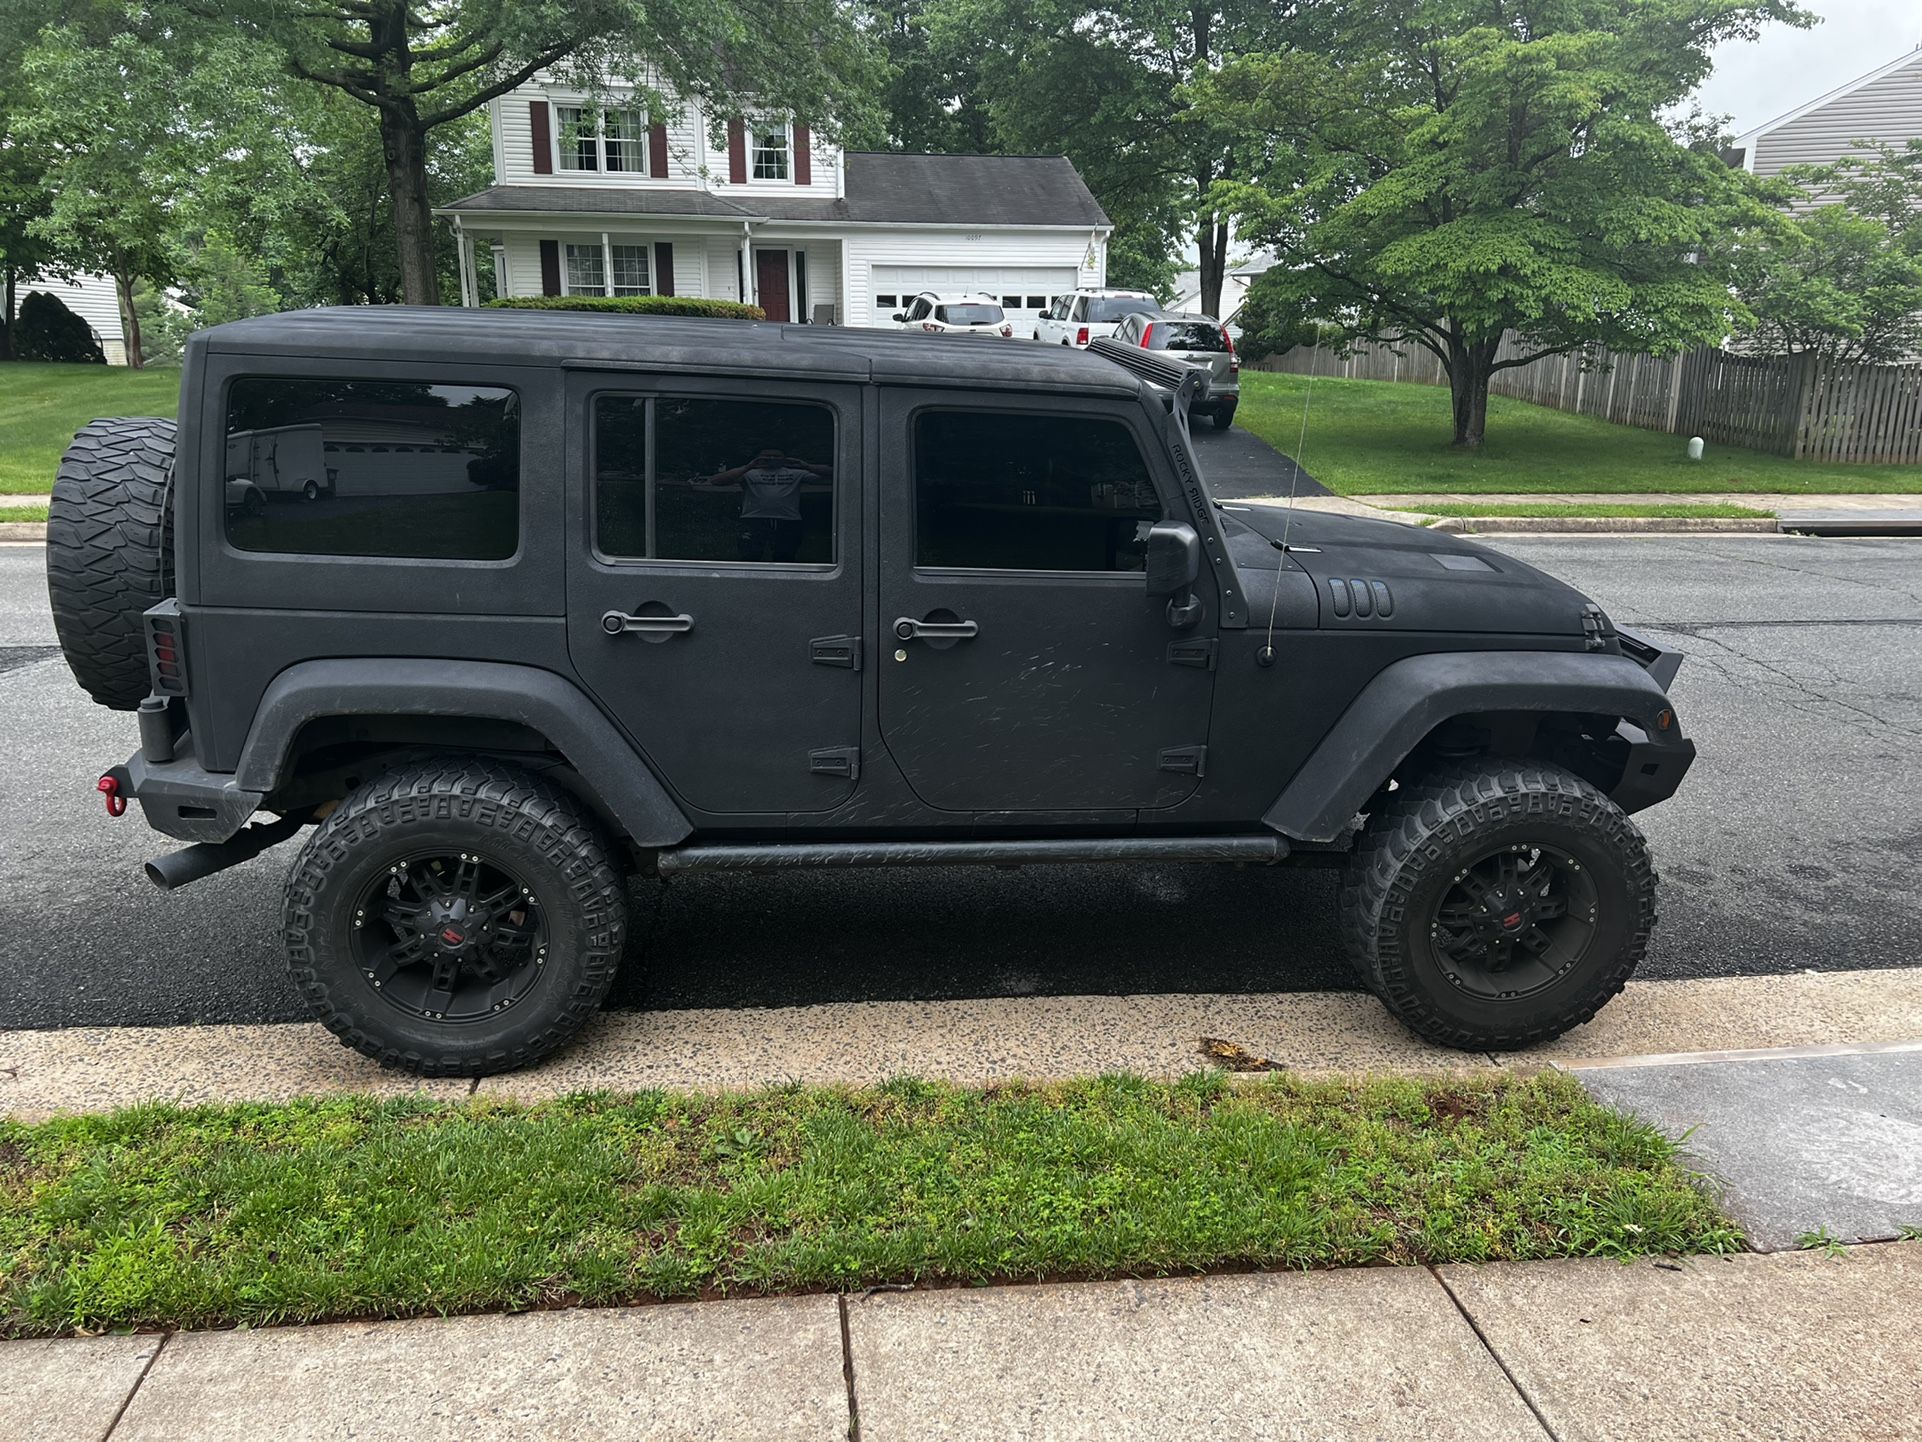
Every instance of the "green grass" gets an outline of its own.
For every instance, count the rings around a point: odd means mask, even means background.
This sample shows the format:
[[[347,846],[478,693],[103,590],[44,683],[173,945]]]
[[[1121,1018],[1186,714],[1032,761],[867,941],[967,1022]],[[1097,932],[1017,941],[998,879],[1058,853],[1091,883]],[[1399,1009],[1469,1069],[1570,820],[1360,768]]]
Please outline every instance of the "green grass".
[[[0,523],[25,522],[46,522],[48,518],[48,506],[0,506]]]
[[[1730,1250],[1741,1241],[1651,1128],[1597,1106],[1566,1076],[1308,1082],[1283,1076],[1241,1086],[1211,1072],[1168,1084],[1121,1076],[1054,1086],[963,1089],[903,1080],[865,1091],[792,1086],[738,1096],[584,1096],[536,1106],[347,1098],[189,1109],[159,1105],[30,1125],[0,1122],[0,1332],[22,1335],[124,1327],[272,1322],[915,1282],[1166,1274],[1245,1263],[1287,1268]]]
[[[1443,387],[1387,382],[1316,379],[1300,461],[1307,472],[1338,494],[1589,492],[1630,494],[1642,492],[1922,493],[1922,466],[1814,464],[1711,443],[1701,463],[1685,459],[1683,438],[1574,415],[1499,396],[1491,396],[1485,444],[1475,452],[1453,450],[1448,391]],[[1287,455],[1298,452],[1306,377],[1244,371],[1237,421]]]
[[[1420,514],[1443,517],[1566,518],[1678,518],[1757,519],[1773,518],[1775,512],[1728,503],[1676,504],[1544,503],[1514,502],[1482,505],[1455,503],[1419,504]]]
[[[136,371],[123,367],[15,362],[0,364],[0,495],[50,493],[61,454],[78,429],[97,417],[175,414],[180,374],[178,368],[150,368]]]

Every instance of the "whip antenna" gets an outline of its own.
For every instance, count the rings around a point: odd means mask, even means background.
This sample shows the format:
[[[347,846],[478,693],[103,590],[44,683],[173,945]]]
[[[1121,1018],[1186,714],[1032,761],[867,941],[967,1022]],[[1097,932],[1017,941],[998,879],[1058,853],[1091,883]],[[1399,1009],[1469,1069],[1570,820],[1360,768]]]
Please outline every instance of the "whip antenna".
[[[1265,643],[1257,658],[1261,665],[1271,665],[1275,657],[1273,639],[1283,575],[1288,563],[1288,544],[1299,485],[1314,382],[1319,362],[1319,326],[1317,326],[1315,343],[1306,388],[1297,448],[1293,458],[1287,507],[1285,513],[1283,537],[1280,542],[1276,581],[1273,589]]]

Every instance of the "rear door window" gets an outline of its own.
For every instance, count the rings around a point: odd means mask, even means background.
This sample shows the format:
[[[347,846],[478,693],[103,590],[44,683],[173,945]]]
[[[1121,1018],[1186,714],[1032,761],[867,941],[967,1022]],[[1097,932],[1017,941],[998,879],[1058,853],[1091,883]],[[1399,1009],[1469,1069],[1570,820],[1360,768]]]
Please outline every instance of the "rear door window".
[[[836,424],[829,406],[800,402],[607,395],[595,398],[593,432],[596,548],[608,558],[777,564],[827,564],[833,562]]]
[[[228,387],[222,480],[226,536],[238,550],[283,554],[499,561],[514,556],[519,544],[520,406],[516,391],[500,387],[326,378],[240,377]]]

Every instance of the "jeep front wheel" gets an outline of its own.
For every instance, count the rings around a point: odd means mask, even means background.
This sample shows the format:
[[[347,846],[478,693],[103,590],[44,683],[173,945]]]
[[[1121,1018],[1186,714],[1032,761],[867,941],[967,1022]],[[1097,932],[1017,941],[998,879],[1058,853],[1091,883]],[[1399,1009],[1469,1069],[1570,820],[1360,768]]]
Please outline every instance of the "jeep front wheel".
[[[383,1064],[430,1076],[481,1075],[528,1065],[564,1045],[598,1008],[614,978],[626,929],[623,879],[598,828],[571,797],[524,772],[486,761],[421,766],[374,779],[341,802],[314,833],[292,868],[284,900],[284,934],[293,978],[318,1018],[344,1042]]]
[[[1342,924],[1348,953],[1366,985],[1409,1027],[1428,1040],[1465,1050],[1509,1050],[1540,1043],[1592,1018],[1624,985],[1644,955],[1655,917],[1657,879],[1643,836],[1625,814],[1591,784],[1560,768],[1518,761],[1450,769],[1396,790],[1370,822],[1349,864],[1342,891]]]

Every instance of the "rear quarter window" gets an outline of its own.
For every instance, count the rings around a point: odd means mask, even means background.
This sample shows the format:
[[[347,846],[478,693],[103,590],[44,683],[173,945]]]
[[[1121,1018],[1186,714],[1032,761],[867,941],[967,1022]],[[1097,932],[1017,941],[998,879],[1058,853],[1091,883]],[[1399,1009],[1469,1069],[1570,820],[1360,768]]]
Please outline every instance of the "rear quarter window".
[[[243,377],[232,382],[227,397],[221,494],[227,540],[239,550],[267,553],[493,561],[511,558],[519,547],[520,399],[511,388],[360,379]]]

